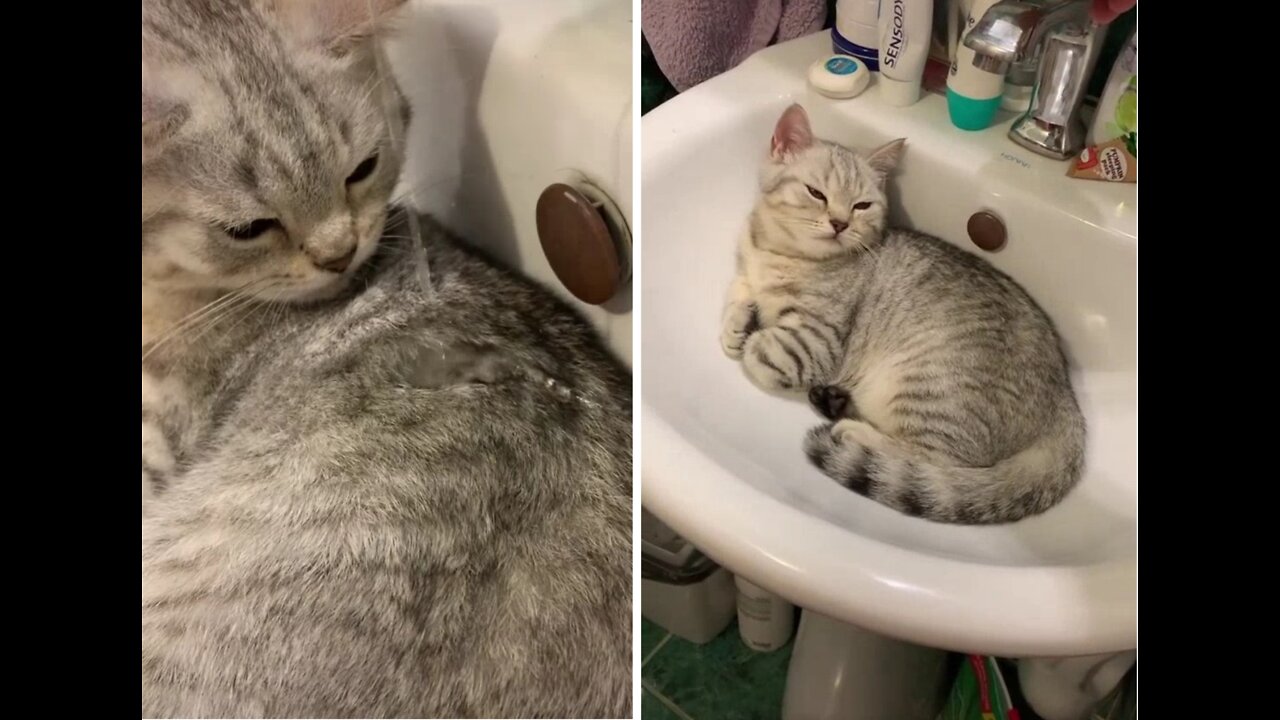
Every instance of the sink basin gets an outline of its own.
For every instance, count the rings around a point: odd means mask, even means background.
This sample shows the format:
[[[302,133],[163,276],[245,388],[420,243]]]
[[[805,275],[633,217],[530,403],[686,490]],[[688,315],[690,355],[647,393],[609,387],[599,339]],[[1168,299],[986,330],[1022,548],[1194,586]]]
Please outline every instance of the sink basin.
[[[632,363],[631,287],[627,285],[604,306],[589,305],[574,298],[557,278],[543,252],[536,225],[536,202],[546,186],[579,175],[615,202],[627,223],[631,223],[632,169],[631,55],[632,23],[630,2],[617,0],[414,0],[404,13],[388,53],[400,85],[414,107],[400,192],[420,211],[427,212],[501,262],[542,283],[581,312],[623,362]]]
[[[813,92],[804,81],[808,64],[830,51],[828,36],[815,35],[761,51],[734,70],[683,94],[642,119],[642,496],[645,507],[717,561],[809,610],[901,640],[949,650],[1015,657],[1048,657],[1116,652],[1136,647],[1136,345],[1136,186],[1066,178],[1067,164],[1034,156],[1005,138],[1012,116],[986,131],[969,133],[950,126],[944,98],[931,94],[906,109],[882,104],[874,85],[857,99],[832,101]],[[1065,342],[1077,393],[1090,428],[1084,479],[1062,503],[1042,515],[1004,526],[968,527],[937,524],[899,514],[840,487],[809,464],[800,448],[805,431],[820,420],[804,402],[762,394],[718,348],[721,306],[733,272],[735,244],[757,194],[756,177],[778,115],[792,101],[805,105],[818,136],[867,150],[896,137],[908,138],[906,154],[891,188],[896,223],[934,234],[982,256],[1023,284],[1053,318]],[[996,213],[1009,229],[1007,246],[995,253],[982,252],[967,239],[966,220],[980,209]]]

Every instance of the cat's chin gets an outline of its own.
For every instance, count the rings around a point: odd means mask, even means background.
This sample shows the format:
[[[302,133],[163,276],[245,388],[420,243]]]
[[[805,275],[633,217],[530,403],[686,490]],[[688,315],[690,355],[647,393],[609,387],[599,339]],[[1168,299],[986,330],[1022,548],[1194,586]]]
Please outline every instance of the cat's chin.
[[[353,276],[348,273],[325,280],[322,285],[314,282],[302,284],[295,287],[277,289],[264,293],[267,297],[262,298],[272,301],[299,304],[305,304],[330,300],[340,295],[350,287]]]

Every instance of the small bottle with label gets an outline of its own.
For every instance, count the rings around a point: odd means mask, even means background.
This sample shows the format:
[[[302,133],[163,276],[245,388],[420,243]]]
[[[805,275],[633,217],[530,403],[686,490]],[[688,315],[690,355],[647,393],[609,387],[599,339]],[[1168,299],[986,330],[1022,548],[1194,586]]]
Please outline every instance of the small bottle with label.
[[[784,646],[790,640],[794,626],[794,606],[776,595],[746,580],[740,576],[734,576],[738,591],[737,607],[740,635],[745,644],[754,650],[762,652],[771,652]]]
[[[836,53],[848,55],[859,58],[869,71],[879,72],[879,31],[878,26],[880,7],[880,0],[837,0],[835,23],[831,30],[833,49]]]
[[[1099,102],[1087,139],[1088,144],[1095,145],[1117,138],[1123,138],[1129,147],[1130,153],[1136,157],[1137,99],[1137,43],[1135,30],[1124,45],[1110,74]]]
[[[947,100],[950,119],[956,127],[971,131],[981,130],[991,125],[1000,107],[1005,87],[1005,74],[974,66],[975,52],[963,43],[964,36],[976,25],[978,21],[998,0],[973,0],[951,66],[947,83]]]

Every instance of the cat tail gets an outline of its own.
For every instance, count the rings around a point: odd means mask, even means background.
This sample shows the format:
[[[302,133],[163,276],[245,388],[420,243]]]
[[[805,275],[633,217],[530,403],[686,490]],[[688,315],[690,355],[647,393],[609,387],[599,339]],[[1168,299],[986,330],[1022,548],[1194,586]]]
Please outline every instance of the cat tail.
[[[967,467],[945,464],[926,452],[883,435],[871,425],[859,420],[842,420],[833,425],[820,426],[810,431],[805,441],[805,453],[818,468],[845,487],[903,513],[933,521],[970,525],[1007,523],[1041,513],[1059,502],[1079,480],[1083,464],[1084,428],[1078,415],[1064,411],[1063,422],[1033,445],[988,467]]]

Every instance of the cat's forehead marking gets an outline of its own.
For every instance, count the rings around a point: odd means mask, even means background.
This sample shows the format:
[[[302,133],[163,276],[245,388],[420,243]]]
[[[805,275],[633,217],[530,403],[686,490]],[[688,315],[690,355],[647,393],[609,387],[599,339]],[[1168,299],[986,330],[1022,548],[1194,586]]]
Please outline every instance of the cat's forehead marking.
[[[335,103],[319,96],[314,85],[293,68],[282,68],[281,76],[266,85],[224,83],[231,129],[235,137],[229,142],[240,144],[235,163],[239,180],[258,194],[304,213],[326,210],[347,171],[343,164],[351,152],[352,117]]]
[[[162,64],[186,66],[202,76],[213,96],[213,106],[203,108],[214,117],[193,151],[217,155],[201,162],[209,180],[218,185],[234,185],[252,193],[259,200],[296,206],[301,211],[327,205],[348,168],[353,143],[369,133],[361,127],[367,120],[359,102],[351,102],[355,80],[346,72],[351,66],[297,52],[250,2],[195,0],[185,4],[180,19],[168,4],[159,5],[153,17],[144,18],[145,35],[154,41]]]

